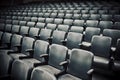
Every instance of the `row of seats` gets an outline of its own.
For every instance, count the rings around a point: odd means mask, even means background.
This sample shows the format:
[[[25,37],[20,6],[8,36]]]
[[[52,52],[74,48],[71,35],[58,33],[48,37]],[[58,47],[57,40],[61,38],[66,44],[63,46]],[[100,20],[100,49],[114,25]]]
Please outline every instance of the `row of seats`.
[[[54,29],[54,30],[58,27],[60,26],[58,25],[63,25],[65,27],[70,29],[70,28],[74,26],[75,27],[83,27],[84,29],[84,30],[88,27],[100,28],[101,29],[101,33],[102,33],[104,29],[120,29],[120,25],[119,27],[120,22],[116,22],[114,23],[111,21],[104,21],[90,20],[85,20],[87,21],[83,20],[78,20],[66,19],[54,18],[56,19],[50,18],[38,18],[38,21],[40,22],[34,22],[37,20],[32,18],[31,20],[33,21],[26,21],[12,20],[6,20],[5,22],[1,21],[0,26],[1,26],[0,30],[5,30],[5,26],[6,28],[9,27],[11,31],[11,27],[15,25],[24,26],[32,27],[41,28],[39,29],[43,28],[52,27],[49,29]]]
[[[36,14],[35,16],[31,14],[31,16],[27,15],[15,15],[11,16],[9,15],[5,16],[7,15],[3,15],[2,14],[1,19],[10,19],[17,20],[21,20],[26,19],[24,20],[30,21],[31,18],[37,18],[35,19],[44,18],[58,18],[67,19],[71,19],[76,20],[74,19],[83,20],[95,20],[102,21],[100,20],[107,21],[119,22],[120,21],[119,17],[120,19],[120,15],[116,15],[102,14],[71,14],[57,13],[41,13],[43,12]]]
[[[0,74],[7,74],[8,72],[8,70],[12,62],[13,62],[12,67],[13,67],[15,62],[17,66],[14,67],[21,68],[22,66],[22,68],[25,72],[23,73],[28,74],[28,71],[27,72],[25,71],[29,69],[30,70],[33,65],[33,62],[35,67],[39,65],[43,65],[39,67],[47,71],[52,74],[56,75],[58,77],[56,74],[58,74],[60,69],[62,71],[63,68],[59,66],[62,61],[66,60],[70,58],[70,61],[72,57],[74,54],[73,62],[67,67],[71,67],[70,73],[71,74],[74,75],[72,76],[70,75],[69,76],[69,77],[66,76],[62,78],[73,78],[73,80],[75,75],[77,77],[84,78],[82,79],[87,78],[89,77],[85,77],[84,72],[86,68],[87,67],[87,72],[89,66],[89,70],[91,65],[88,66],[87,62],[91,60],[89,60],[88,55],[86,59],[86,53],[88,53],[88,51],[76,49],[74,49],[68,53],[69,50],[65,46],[54,44],[50,45],[50,47],[48,47],[49,45],[49,43],[45,41],[37,40],[36,41],[32,38],[28,37],[22,37],[21,35],[13,34],[11,43],[11,47],[6,45],[6,46],[1,45],[2,50],[0,50],[1,54],[0,52],[1,58],[3,60],[0,60],[2,64],[1,69],[0,67],[2,73]],[[110,50],[111,40],[112,40],[110,37],[94,36],[92,40],[91,50],[94,54],[95,55],[93,61],[94,64],[93,64],[95,68],[98,67],[106,69],[109,69],[109,67],[113,67],[113,69],[117,70],[119,69],[118,66],[119,65],[112,65],[109,63],[112,63],[110,57]],[[16,70],[16,68],[13,68],[13,77],[18,80],[22,78],[24,77],[23,74],[18,74],[14,73],[14,72],[18,72]],[[22,59],[22,61],[14,62],[12,61],[19,58],[20,59]],[[119,52],[119,44],[118,44],[118,48],[115,50]],[[47,64],[43,61],[48,61],[48,66],[44,64]],[[18,47],[18,50],[16,50],[15,46]],[[45,59],[41,59],[41,57],[45,57]],[[65,63],[67,62],[62,62],[61,65]],[[46,56],[49,56],[49,58],[46,58]],[[100,60],[104,61],[102,62],[98,61]],[[75,61],[77,61],[77,63],[74,64]],[[69,73],[69,68],[68,71],[65,71]],[[45,63],[40,63],[42,61]],[[120,40],[118,40],[118,43],[119,43]],[[40,64],[35,64],[35,63],[39,63]],[[18,40],[21,39],[23,39],[22,40]],[[20,41],[21,41],[23,42],[21,43]],[[100,44],[104,43],[103,44],[103,45]],[[119,55],[119,53],[116,54]],[[85,56],[82,56],[83,54]],[[90,64],[92,64],[91,61]],[[18,64],[19,62],[20,64],[20,65]],[[82,64],[82,66],[80,64],[81,63]],[[87,65],[86,67],[84,65]],[[7,50],[4,49],[6,48]],[[5,61],[4,63],[2,62]],[[27,67],[28,69],[25,68]],[[20,47],[21,44],[21,48]],[[80,55],[81,53],[82,55]],[[65,59],[66,57],[67,59]],[[82,61],[83,61],[82,63],[81,62]],[[115,62],[114,64],[116,64]],[[7,67],[6,65],[7,63]],[[76,64],[76,66],[74,65]],[[80,67],[78,67],[79,65]],[[19,70],[21,69],[17,69]],[[22,75],[22,77],[20,76]],[[10,33],[9,34],[10,36]],[[68,55],[70,56],[67,56]],[[78,56],[79,55],[81,56]],[[117,57],[118,59],[118,56]],[[92,57],[91,58],[92,60]],[[105,62],[107,63],[104,63]],[[81,71],[78,71],[79,70]]]
[[[45,29],[44,26],[41,29],[36,27],[24,26],[15,25],[11,26],[12,25],[6,25],[5,30],[3,29],[5,28],[1,29],[0,30],[3,31],[8,32],[15,33],[23,35],[32,37],[36,37],[37,39],[41,39],[47,41],[48,39],[51,43],[52,42],[60,44],[61,42],[61,40],[66,40],[64,39],[70,38],[72,41],[73,37],[76,39],[73,44],[75,44],[76,41],[77,45],[79,43],[81,43],[82,39],[84,44],[89,45],[91,44],[88,44],[89,43],[91,42],[93,36],[96,35],[100,35],[101,33],[101,32],[100,28],[87,27],[84,32],[83,27],[80,27],[72,26],[70,29],[68,25],[58,25],[57,29],[55,24],[47,24]],[[102,33],[103,36],[108,36],[112,38],[113,39],[112,41],[112,45],[110,46],[115,46],[117,41],[118,38],[119,40],[120,36],[120,30],[106,29],[104,29]],[[75,38],[80,38],[78,39]],[[86,43],[87,41],[87,44],[86,44]]]
[[[95,11],[99,12],[103,12],[109,9],[120,8],[114,6],[118,3],[110,3],[105,6],[106,2],[102,2],[103,4],[97,2],[91,5],[91,3],[74,3],[61,3],[33,4],[23,5],[16,7],[10,7],[2,10],[0,22],[0,79],[3,80],[40,80],[82,80],[80,79],[87,80],[91,79],[94,80],[98,80],[99,78],[95,78],[94,74],[98,73],[111,78],[107,80],[114,80],[117,76],[119,79],[120,67],[120,49],[119,51],[120,45],[120,32],[119,23],[120,25],[119,18],[119,14],[114,22],[112,16],[112,21],[102,21],[102,19],[109,19],[110,15],[105,14],[72,14],[70,9],[73,9],[73,12],[80,11],[80,10],[83,12],[90,11],[88,7],[90,6],[97,9],[97,8],[102,8]],[[37,10],[41,11],[40,13],[41,17],[37,16],[33,17],[30,11],[35,11]],[[90,16],[92,15],[96,18],[94,15],[98,15],[100,16],[99,20],[96,19],[90,20],[86,17]],[[50,18],[51,14],[58,16],[64,16],[55,18],[57,17]],[[57,11],[55,10],[63,12],[61,13],[57,12],[51,13],[51,11]],[[78,20],[79,18],[84,17],[84,15],[86,19]],[[40,14],[36,12],[35,15]],[[93,7],[98,5],[99,7]],[[20,14],[22,16],[16,16]],[[76,19],[73,18],[75,15]],[[75,10],[72,8],[76,8]],[[81,9],[84,8],[85,10]],[[100,79],[103,80],[105,79]]]

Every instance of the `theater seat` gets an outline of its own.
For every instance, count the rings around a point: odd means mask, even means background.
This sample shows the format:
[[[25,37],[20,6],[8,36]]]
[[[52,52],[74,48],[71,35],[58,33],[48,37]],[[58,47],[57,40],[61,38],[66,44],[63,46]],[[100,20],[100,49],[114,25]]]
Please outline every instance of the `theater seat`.
[[[91,41],[93,36],[96,35],[100,35],[100,28],[88,27],[87,27],[85,31],[84,40],[83,38],[84,42],[83,40],[82,43],[83,48],[86,48],[84,49],[88,48],[88,51],[90,46],[91,46]]]
[[[95,55],[94,59],[93,66],[95,69],[100,69],[104,71],[109,70],[111,58],[110,59],[111,56],[110,51],[111,43],[112,39],[110,37],[100,36],[93,36],[91,44],[91,52]]]
[[[53,75],[52,75],[44,70],[40,68],[34,68],[31,75],[31,79],[29,80],[57,80],[55,76]]]
[[[72,49],[70,60],[69,59],[67,69],[65,74],[61,74],[60,78],[59,76],[58,79],[59,80],[82,80],[80,79],[87,80],[91,80],[91,79],[90,75],[92,74],[86,74],[91,70],[92,71],[91,67],[93,59],[93,54],[90,52],[84,50],[78,49]]]
[[[117,42],[117,38],[118,40],[120,37],[120,30],[107,29],[104,29],[103,34],[105,36],[111,37],[112,39],[111,50],[114,51],[115,51]]]
[[[65,67],[64,69],[64,66],[60,66],[60,63],[66,60],[67,56],[67,52],[68,50],[65,46],[54,44],[52,44],[49,49],[48,62],[49,63],[45,65],[41,65],[36,68],[40,68],[48,72],[53,75],[57,74],[63,71],[64,71]],[[43,57],[44,57],[44,56],[43,55]]]
[[[69,32],[66,39],[62,41],[65,46],[67,46],[67,48],[71,49],[76,48],[80,48],[82,40],[83,35],[81,33]]]

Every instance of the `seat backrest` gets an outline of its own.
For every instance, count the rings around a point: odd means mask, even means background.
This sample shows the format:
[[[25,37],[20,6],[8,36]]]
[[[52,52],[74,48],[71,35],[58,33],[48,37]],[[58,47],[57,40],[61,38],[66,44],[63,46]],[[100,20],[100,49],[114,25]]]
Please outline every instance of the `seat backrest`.
[[[112,19],[112,15],[104,14],[105,15],[101,15],[101,20],[106,21],[111,21]]]
[[[32,27],[31,29],[30,27],[29,33],[28,33],[30,37],[38,36],[39,30],[39,28],[36,28]]]
[[[59,18],[63,18],[65,14],[63,13],[58,13],[57,17]]]
[[[32,66],[29,65],[29,67],[27,63],[26,65],[22,60],[15,60],[12,65],[11,76],[11,80],[28,80],[30,76],[28,76],[30,73],[31,68],[32,70]]]
[[[54,19],[55,18],[46,18],[45,22],[48,23],[53,23]]]
[[[68,31],[71,32],[83,33],[83,30],[84,28],[80,26],[71,26],[70,30]]]
[[[4,23],[0,23],[0,31],[4,31],[5,29],[5,24]]]
[[[86,27],[97,27],[98,25],[98,21],[96,20],[87,20],[86,23]]]
[[[20,45],[21,45],[21,42],[23,37],[22,36],[17,34],[13,34],[12,36],[11,43],[11,48],[15,50],[15,47],[13,46]]]
[[[87,27],[85,31],[84,41],[89,42],[91,42],[92,37],[95,35],[100,35],[100,28]]]
[[[34,27],[35,26],[35,22],[27,22],[27,25],[26,26],[30,27]]]
[[[82,14],[81,19],[85,20],[89,19],[90,14]]]
[[[84,26],[84,22],[86,21],[83,20],[74,20],[73,25],[76,26]]]
[[[33,22],[37,22],[38,20],[38,18],[36,17],[31,17],[31,21]]]
[[[120,37],[120,30],[107,29],[104,29],[103,34],[105,36],[111,37],[112,39],[112,44],[111,45],[115,47],[117,42],[117,38],[118,40]]]
[[[11,32],[14,33],[19,33],[20,29],[20,26],[18,25],[13,25],[12,28]]]
[[[7,32],[4,32],[2,38],[2,43],[10,43],[12,34]]]
[[[52,38],[52,43],[59,44],[61,44],[61,40],[64,40],[66,35],[66,32],[64,31],[60,31],[54,30],[52,35],[53,39]]]
[[[50,29],[41,29],[39,36],[40,36],[40,40],[43,40],[48,41],[48,39],[51,35],[52,34],[52,30]]]
[[[79,44],[81,43],[83,35],[81,33],[69,32],[67,36],[67,40],[66,45],[69,49],[78,48],[80,48],[80,45]]]
[[[113,22],[111,21],[100,21],[98,27],[102,29],[100,30],[103,31],[105,29],[111,29],[113,25]]]
[[[81,15],[79,14],[74,13],[73,15],[73,19],[80,19]]]
[[[63,24],[68,25],[72,25],[73,21],[72,19],[64,19]]]
[[[42,61],[40,62],[46,61],[42,58],[40,58],[41,53],[42,54],[48,54],[48,51],[49,43],[45,41],[40,40],[36,40],[38,41],[35,41],[34,48],[34,53],[33,57],[36,58],[36,59]]]
[[[28,23],[25,21],[20,21],[19,24],[20,26],[24,26]]]
[[[62,25],[58,25],[57,30],[68,32],[69,28],[70,28],[69,25],[64,25],[60,24]]]
[[[11,32],[12,26],[11,24],[6,24],[5,27],[5,32]]]
[[[39,17],[38,20],[38,22],[45,22],[45,18]]]
[[[28,34],[30,27],[25,26],[21,26],[20,30],[20,34],[23,35],[24,35]]]
[[[110,53],[108,52],[110,52],[111,44],[112,39],[110,37],[100,36],[93,36],[91,43],[91,53],[92,51],[94,55],[102,57],[109,58],[110,57]]]
[[[80,49],[72,49],[71,54],[70,61],[68,65],[67,71],[68,73],[73,75],[74,76],[78,77],[84,80],[87,80],[88,78],[88,74],[87,73],[89,69],[90,71],[92,64],[93,58],[93,54],[90,52]]]
[[[57,26],[56,24],[48,23],[46,26],[47,29],[50,29],[55,30]]]
[[[31,75],[31,79],[29,80],[57,80],[55,76],[50,74],[50,73],[42,69],[38,68],[34,68]]]
[[[41,28],[40,29],[45,27],[45,23],[39,22],[38,21],[35,27],[37,28]]]
[[[63,19],[59,18],[55,18],[54,23],[55,24],[62,24],[63,23]]]
[[[13,20],[12,23],[14,25],[18,25],[19,23],[19,21],[17,20]]]
[[[100,15],[98,14],[91,14],[89,18],[91,20],[100,20]]]
[[[57,17],[57,13],[51,13],[50,17],[54,18]]]
[[[22,40],[22,44],[21,48],[22,46],[21,51],[23,54],[29,55],[29,53],[25,52],[27,49],[32,49],[33,47],[34,41],[36,41],[32,38],[28,37],[24,37]]]
[[[62,62],[66,60],[66,58],[68,49],[64,46],[55,44],[52,44],[49,49],[49,57],[48,64],[58,69],[63,70],[63,69],[64,68],[59,65],[61,61]]]
[[[71,19],[73,14],[67,13],[66,12],[65,19]]]

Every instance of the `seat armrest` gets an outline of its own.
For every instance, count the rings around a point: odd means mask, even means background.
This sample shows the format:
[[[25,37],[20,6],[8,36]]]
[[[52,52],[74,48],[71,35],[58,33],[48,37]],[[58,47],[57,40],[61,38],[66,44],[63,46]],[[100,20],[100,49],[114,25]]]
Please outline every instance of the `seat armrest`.
[[[48,40],[52,40],[54,38],[52,37],[48,37]]]
[[[29,52],[29,55],[32,56],[33,56],[34,50],[32,49],[26,49],[25,52]]]
[[[59,65],[62,66],[69,64],[68,63],[68,61],[63,61],[62,63],[61,61]]]
[[[94,72],[94,69],[89,69],[91,70],[88,70],[87,74],[90,75]]]
[[[27,52],[33,53],[35,51],[32,49],[28,49],[24,51]]]
[[[21,48],[21,45],[20,44],[16,44],[15,46],[14,44],[14,47]]]
[[[48,57],[48,54],[42,54],[41,53],[40,58],[44,57]]]

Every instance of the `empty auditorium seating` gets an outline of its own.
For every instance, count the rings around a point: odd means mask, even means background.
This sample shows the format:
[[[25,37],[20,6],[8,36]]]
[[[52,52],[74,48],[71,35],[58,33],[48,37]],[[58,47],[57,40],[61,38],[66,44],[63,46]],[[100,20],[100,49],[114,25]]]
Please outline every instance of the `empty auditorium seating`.
[[[40,2],[40,4],[38,0],[34,0],[36,3],[21,4],[17,6],[1,7],[0,10],[0,80],[39,80],[37,79],[44,80],[79,80],[83,79],[88,80],[115,80],[117,76],[120,79],[119,75],[120,71],[120,62],[119,57],[120,49],[119,51],[120,35],[120,6],[118,2],[112,1],[107,2],[107,1],[69,1],[63,1],[63,2],[56,0],[52,2],[48,0],[48,2],[44,1]],[[31,1],[33,0],[28,0]]]

